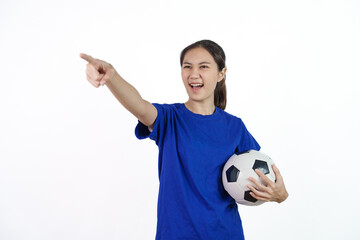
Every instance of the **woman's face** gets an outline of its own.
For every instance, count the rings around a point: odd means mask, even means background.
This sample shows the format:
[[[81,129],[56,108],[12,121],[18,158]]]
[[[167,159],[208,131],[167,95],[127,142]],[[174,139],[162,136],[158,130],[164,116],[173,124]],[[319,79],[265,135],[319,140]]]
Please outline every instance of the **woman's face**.
[[[214,102],[214,92],[217,82],[220,82],[223,78],[225,74],[226,70],[225,68],[219,72],[218,67],[211,54],[205,49],[200,47],[189,50],[185,55],[182,65],[182,69],[181,73],[183,82],[187,92],[190,100],[193,100],[199,102]]]

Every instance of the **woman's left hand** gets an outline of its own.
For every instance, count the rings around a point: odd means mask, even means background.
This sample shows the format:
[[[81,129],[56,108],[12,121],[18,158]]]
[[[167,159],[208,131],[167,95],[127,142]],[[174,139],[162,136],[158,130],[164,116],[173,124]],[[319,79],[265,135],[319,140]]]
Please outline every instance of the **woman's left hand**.
[[[264,173],[257,169],[255,171],[266,185],[261,184],[260,182],[251,177],[248,179],[253,183],[254,183],[256,187],[250,186],[252,185],[247,185],[251,192],[250,191],[251,196],[258,200],[267,201],[272,201],[280,203],[284,201],[288,196],[288,193],[285,187],[283,179],[277,167],[273,163],[272,168],[275,174],[276,180],[276,182],[272,182],[269,178],[264,175]]]

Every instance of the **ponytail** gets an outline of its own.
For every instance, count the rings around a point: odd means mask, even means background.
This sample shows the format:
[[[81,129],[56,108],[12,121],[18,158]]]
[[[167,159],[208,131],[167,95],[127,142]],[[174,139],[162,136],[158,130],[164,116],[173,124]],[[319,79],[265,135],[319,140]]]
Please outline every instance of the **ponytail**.
[[[225,76],[221,81],[217,83],[214,94],[214,102],[215,106],[223,110],[225,110],[227,101],[227,96],[225,80],[226,78]]]

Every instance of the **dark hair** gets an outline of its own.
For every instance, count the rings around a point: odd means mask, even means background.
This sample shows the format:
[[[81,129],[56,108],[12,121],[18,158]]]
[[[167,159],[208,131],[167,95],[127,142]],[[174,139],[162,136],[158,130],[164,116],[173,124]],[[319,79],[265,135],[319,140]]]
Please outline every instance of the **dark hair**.
[[[180,55],[180,62],[181,66],[182,66],[185,54],[190,50],[196,48],[201,47],[205,49],[211,54],[215,61],[218,67],[218,71],[222,71],[222,69],[226,67],[225,61],[226,59],[225,53],[221,47],[216,43],[210,40],[202,40],[194,43],[190,45],[184,49],[183,50]],[[223,110],[225,110],[226,105],[227,101],[226,94],[226,87],[225,83],[226,75],[224,75],[224,77],[221,81],[217,83],[214,94],[214,105]]]

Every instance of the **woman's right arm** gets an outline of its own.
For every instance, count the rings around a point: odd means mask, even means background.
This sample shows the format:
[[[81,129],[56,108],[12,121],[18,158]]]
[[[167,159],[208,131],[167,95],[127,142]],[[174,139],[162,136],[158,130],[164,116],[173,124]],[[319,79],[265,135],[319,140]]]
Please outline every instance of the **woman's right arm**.
[[[151,130],[156,119],[157,115],[157,109],[150,103],[142,98],[138,91],[130,84],[123,79],[110,64],[104,61],[97,59],[95,59],[88,55],[81,53],[80,57],[88,62],[86,69],[86,73],[88,81],[95,87],[106,85],[121,104],[130,112],[141,122],[145,125]]]

